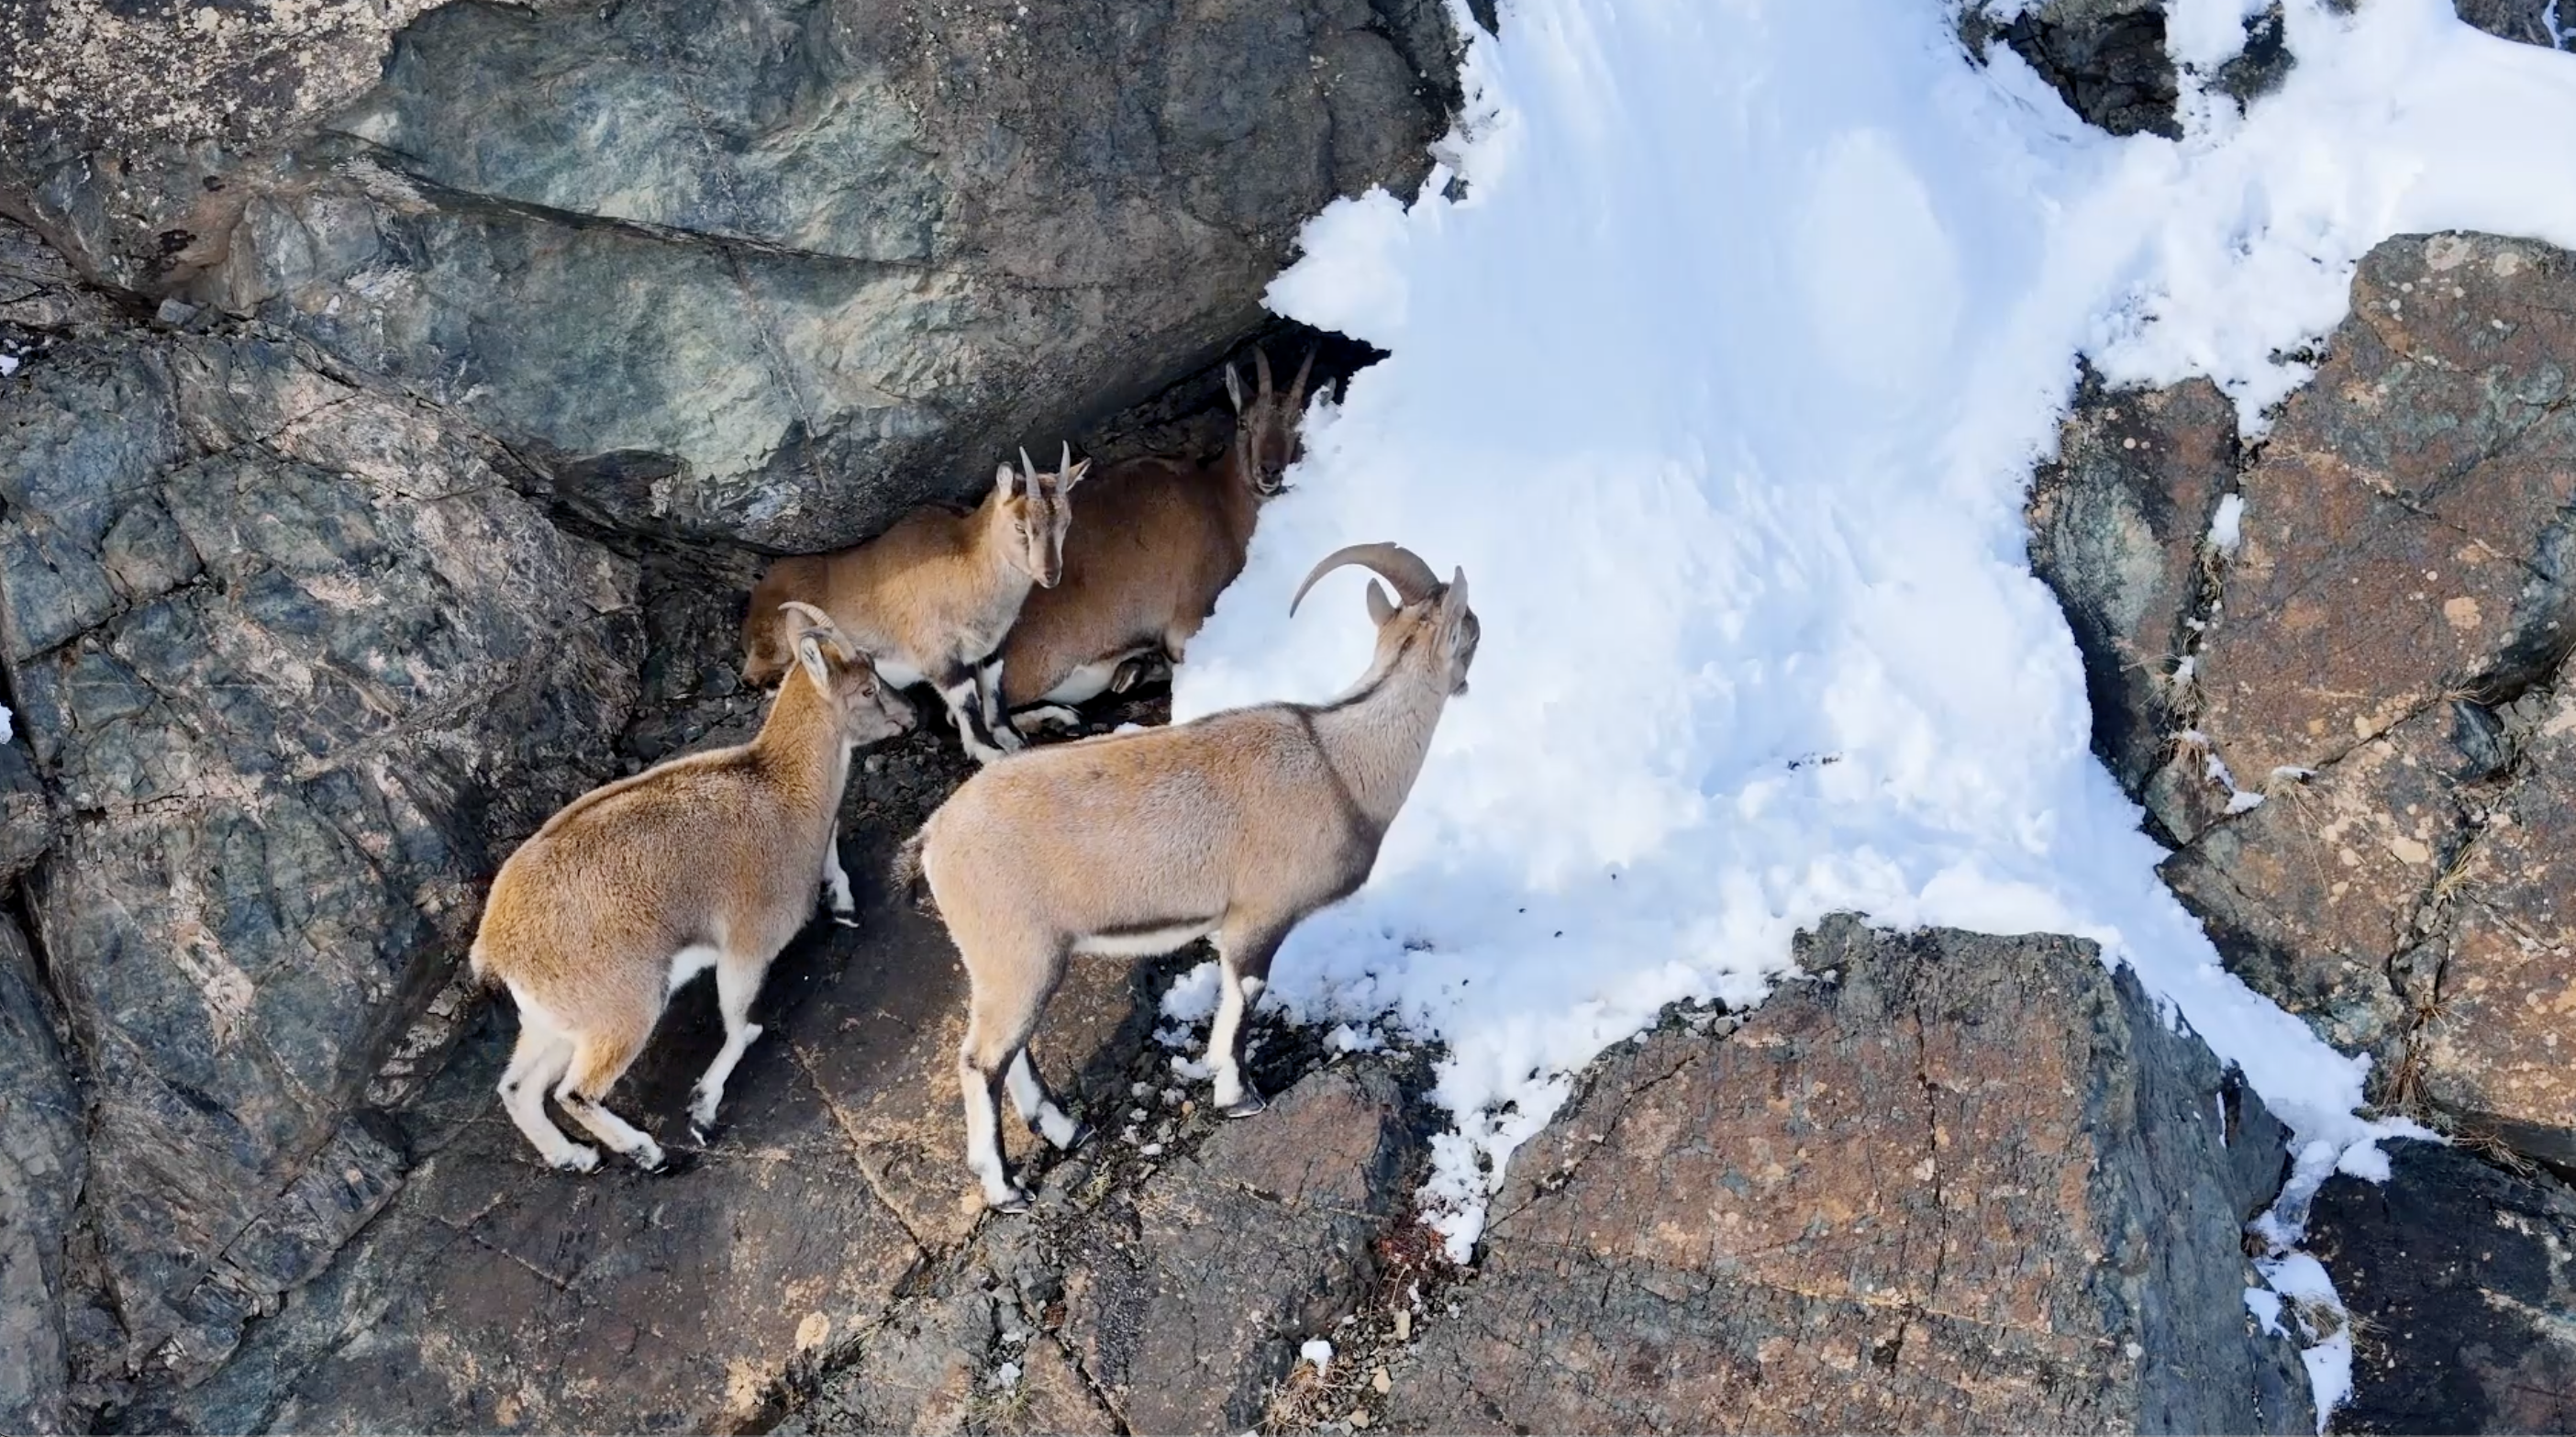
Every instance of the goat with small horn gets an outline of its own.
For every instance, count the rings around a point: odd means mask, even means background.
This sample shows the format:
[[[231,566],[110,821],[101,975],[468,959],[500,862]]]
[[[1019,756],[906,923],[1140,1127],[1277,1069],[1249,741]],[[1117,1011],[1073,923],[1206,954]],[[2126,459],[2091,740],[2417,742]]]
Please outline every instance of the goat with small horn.
[[[1030,1038],[1072,955],[1148,956],[1213,935],[1221,961],[1220,1004],[1210,1042],[1215,1104],[1230,1117],[1259,1112],[1264,1101],[1242,1077],[1240,1047],[1246,1013],[1262,991],[1277,947],[1304,917],[1351,894],[1369,875],[1385,834],[1412,788],[1447,700],[1463,691],[1480,636],[1463,571],[1443,585],[1412,551],[1381,542],[1344,547],[1319,562],[1299,587],[1290,612],[1320,578],[1345,564],[1371,568],[1395,593],[1370,582],[1366,607],[1377,628],[1373,663],[1353,686],[1323,705],[1279,703],[1226,711],[1179,725],[1036,749],[977,773],[937,811],[898,856],[897,879],[924,878],[970,976],[970,1017],[959,1061],[969,1160],[990,1206],[1017,1211],[1026,1197],[1006,1174],[997,1130],[1000,1093],[1006,1088],[1020,1116],[1059,1149],[1076,1145],[1083,1134],[1046,1092],[1029,1052]]]
[[[1186,645],[1242,570],[1261,507],[1285,488],[1285,471],[1298,459],[1306,386],[1318,349],[1310,349],[1285,394],[1275,391],[1267,354],[1254,348],[1256,386],[1248,396],[1235,366],[1225,369],[1225,388],[1236,412],[1235,436],[1222,456],[1206,465],[1175,457],[1147,456],[1111,465],[1086,485],[1079,502],[1081,520],[1065,537],[1063,578],[1055,588],[1031,591],[1003,647],[1004,706],[1024,734],[1044,724],[1078,724],[1073,707],[1126,686],[1149,663],[1181,663]]]
[[[1019,471],[1001,464],[994,487],[978,509],[962,516],[935,509],[916,511],[874,539],[837,553],[780,558],[754,588],[743,632],[746,679],[759,685],[784,672],[790,660],[770,620],[781,603],[793,600],[814,605],[871,654],[887,683],[900,688],[928,682],[944,700],[968,753],[985,762],[1021,745],[1020,736],[1002,718],[1003,644],[1032,588],[1052,588],[1063,574],[1065,538],[1071,521],[1070,494],[1090,465],[1073,460],[1068,443],[1057,471],[1039,471],[1022,448]]]
[[[837,852],[838,813],[854,748],[908,731],[916,721],[911,706],[881,683],[870,659],[820,610],[791,600],[770,616],[793,659],[760,731],[748,744],[676,758],[575,799],[509,856],[496,876],[469,957],[476,977],[507,987],[518,1009],[521,1036],[498,1091],[509,1116],[551,1167],[587,1171],[597,1166],[598,1150],[569,1140],[544,1113],[548,1093],[590,1133],[650,1171],[664,1166],[661,1145],[607,1109],[606,1096],[647,1042],[672,992],[712,967],[726,1041],[693,1090],[689,1116],[701,1135],[713,1124],[730,1073],[762,1029],[748,1017],[771,961],[812,916],[819,882],[844,918],[854,901]]]

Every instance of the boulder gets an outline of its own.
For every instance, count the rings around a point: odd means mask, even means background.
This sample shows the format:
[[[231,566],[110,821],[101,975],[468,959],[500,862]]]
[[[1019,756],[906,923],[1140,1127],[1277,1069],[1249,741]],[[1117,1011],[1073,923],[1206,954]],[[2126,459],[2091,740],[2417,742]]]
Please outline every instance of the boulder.
[[[0,917],[0,1427],[12,1432],[55,1433],[85,1429],[66,1403],[67,1369],[63,1298],[68,1236],[84,1173],[82,1101],[56,1040],[52,1016],[27,942],[14,920]]]
[[[93,277],[130,289],[150,286],[235,211],[226,179],[240,167],[301,139],[323,115],[377,83],[394,33],[441,0],[304,0],[292,5],[201,5],[192,0],[58,0],[0,7],[0,55],[9,56],[10,84],[0,90],[0,213],[32,221]]]
[[[2179,92],[2176,69],[2165,49],[2166,23],[2162,0],[2042,0],[1998,21],[1982,3],[1965,8],[1962,19],[1963,36],[1977,55],[1998,39],[2026,61],[2083,119],[2117,136],[2147,133],[2178,139],[2182,130],[2175,110]]]
[[[2314,1431],[2297,1350],[2254,1329],[2242,1297],[2254,1281],[2240,1227],[2273,1199],[2284,1169],[2284,1130],[2192,1036],[2078,940],[1872,933],[1843,917],[1809,938],[1800,959],[1813,978],[1783,986],[1730,1038],[1670,1026],[1604,1057],[1548,1127],[1517,1154],[1493,1205],[1479,1266],[1393,1375],[1388,1425],[1410,1431]]]
[[[2307,1244],[2326,1265],[2349,1315],[2354,1350],[2352,1395],[2335,1415],[2336,1431],[2348,1433],[2528,1433],[2576,1431],[2576,1193],[2543,1175],[2509,1173],[2453,1146],[2392,1141],[2388,1179],[2377,1183],[2342,1175],[2331,1177],[2313,1200]]]
[[[2200,384],[2150,393],[2080,392],[2055,465],[2042,469],[2031,506],[2033,567],[2059,593],[2086,659],[2098,750],[2175,852],[2164,877],[2207,924],[2230,969],[2344,1049],[2372,1054],[2378,1100],[2555,1162],[2576,1162],[2576,1066],[2558,1056],[2576,1003],[2563,919],[2576,877],[2548,856],[2569,795],[2565,665],[2576,623],[2568,504],[2576,493],[2576,433],[2564,357],[2576,350],[2576,257],[2529,241],[2446,233],[2395,238],[2374,249],[2355,274],[2352,313],[2329,340],[2316,380],[2285,403],[2259,452],[2238,457],[2226,416]],[[2207,524],[2151,520],[2206,511],[2213,493],[2236,495],[2236,546],[2211,543]]]
[[[2139,793],[2168,756],[2172,728],[2170,696],[2188,683],[2175,678],[2197,641],[2188,626],[2204,599],[2202,544],[2237,468],[2234,406],[2215,386],[2202,379],[2161,390],[2108,390],[2088,371],[2072,413],[2062,429],[2058,459],[2037,469],[2028,508],[2031,568],[2060,596],[2085,662],[2096,750],[2127,791]]]
[[[2559,33],[2554,0],[2453,0],[2455,12],[2464,22],[2502,38],[2553,49],[2566,48]]]
[[[0,646],[34,765],[62,816],[61,834],[27,879],[27,910],[95,1092],[86,1208],[123,1351],[92,1356],[108,1370],[146,1360],[191,1375],[222,1359],[245,1321],[314,1273],[402,1178],[403,1145],[363,1111],[363,1088],[462,954],[486,878],[509,843],[608,771],[608,746],[632,698],[639,645],[632,563],[557,531],[516,486],[525,466],[471,428],[345,377],[312,351],[272,339],[104,328],[61,340],[0,394]]]
[[[459,0],[400,32],[379,85],[340,109],[293,155],[230,175],[220,228],[188,242],[167,281],[185,296],[295,332],[548,460],[567,502],[620,528],[810,550],[856,541],[923,501],[966,494],[1020,445],[1041,451],[1205,364],[1261,321],[1260,296],[1304,221],[1333,198],[1383,184],[1409,195],[1446,120],[1455,45],[1438,5],[1357,0],[1218,0],[1180,12],[1105,4],[874,4],[851,0],[666,0],[653,4],[516,6]]]

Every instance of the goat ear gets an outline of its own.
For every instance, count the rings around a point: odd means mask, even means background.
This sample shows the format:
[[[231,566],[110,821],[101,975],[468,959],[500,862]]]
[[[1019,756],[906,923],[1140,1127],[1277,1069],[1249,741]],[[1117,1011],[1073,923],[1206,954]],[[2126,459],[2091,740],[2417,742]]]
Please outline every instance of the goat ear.
[[[1447,602],[1448,606],[1463,612],[1468,607],[1468,584],[1462,568],[1453,566],[1453,578],[1448,587]]]
[[[997,468],[996,491],[1000,497],[1007,499],[1012,496],[1016,473],[1012,466],[1006,463]]]
[[[1397,612],[1396,606],[1380,584],[1375,580],[1370,580],[1366,590],[1367,609],[1373,622],[1380,626],[1385,625]]]
[[[1232,362],[1225,367],[1224,377],[1225,389],[1233,408],[1240,415],[1246,406],[1239,371]]]
[[[1092,461],[1086,458],[1072,463],[1063,470],[1057,487],[1059,493],[1067,492],[1086,476]]]
[[[821,648],[819,631],[810,631],[799,636],[795,645],[798,659],[819,688],[828,692],[830,688],[829,670]]]

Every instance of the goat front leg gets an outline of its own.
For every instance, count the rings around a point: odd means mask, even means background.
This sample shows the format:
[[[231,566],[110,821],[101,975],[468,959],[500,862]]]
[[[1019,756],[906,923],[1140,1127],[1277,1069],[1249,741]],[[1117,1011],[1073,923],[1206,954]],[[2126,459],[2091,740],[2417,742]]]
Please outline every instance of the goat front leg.
[[[1265,1100],[1242,1075],[1242,1046],[1251,1008],[1266,987],[1268,969],[1277,949],[1293,925],[1293,921],[1227,926],[1218,936],[1221,968],[1219,1005],[1209,1043],[1208,1060],[1214,1070],[1213,1104],[1228,1118],[1248,1117],[1265,1109]]]
[[[986,722],[978,672],[962,664],[934,676],[933,684],[946,705],[966,752],[980,763],[990,763],[1007,753]],[[1018,744],[1018,735],[1013,733],[1013,744]]]
[[[840,859],[837,820],[833,826],[824,853],[821,881],[826,894],[832,919],[837,925],[856,929],[855,902],[849,878]]]
[[[1005,720],[1002,705],[1004,660],[996,656],[977,670],[976,679],[981,715],[986,731],[999,747],[1007,751],[1015,751],[1025,747],[1025,740],[1016,727]]]

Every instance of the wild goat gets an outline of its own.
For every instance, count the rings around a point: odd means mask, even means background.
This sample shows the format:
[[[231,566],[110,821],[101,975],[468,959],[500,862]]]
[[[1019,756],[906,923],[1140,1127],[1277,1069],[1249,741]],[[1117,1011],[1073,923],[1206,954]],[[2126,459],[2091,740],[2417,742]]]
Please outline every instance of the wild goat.
[[[818,876],[845,917],[853,900],[836,850],[837,817],[853,747],[900,734],[916,722],[911,706],[881,683],[869,658],[817,609],[791,600],[780,622],[798,669],[782,684],[760,732],[748,744],[678,758],[592,792],[562,809],[501,865],[470,954],[475,974],[508,987],[520,1014],[521,1035],[498,1092],[512,1119],[551,1167],[587,1171],[597,1166],[597,1149],[568,1140],[543,1111],[546,1089],[592,1134],[649,1171],[664,1165],[661,1146],[605,1108],[604,1098],[646,1043],[672,991],[712,966],[727,1039],[693,1090],[690,1115],[701,1142],[712,1125],[730,1072],[762,1029],[748,1017],[770,962],[813,914]]]
[[[1378,629],[1373,664],[1353,687],[1323,706],[1281,703],[1222,712],[1189,723],[1027,751],[970,777],[897,856],[899,885],[924,876],[970,976],[970,1015],[959,1061],[970,1165],[995,1209],[1019,1210],[1026,1196],[1007,1179],[997,1135],[998,1091],[1006,1080],[1019,1115],[1057,1148],[1072,1148],[1084,1136],[1045,1091],[1027,1047],[1070,954],[1157,955],[1213,933],[1221,959],[1220,1004],[1210,1042],[1215,1104],[1229,1116],[1249,1116],[1265,1104],[1241,1076],[1241,1027],[1283,938],[1307,915],[1350,894],[1363,882],[1418,773],[1447,699],[1463,691],[1480,634],[1462,571],[1442,586],[1422,559],[1391,543],[1342,548],[1319,563],[1296,592],[1290,611],[1321,576],[1347,562],[1369,566],[1394,586],[1400,607],[1372,580],[1366,602]]]
[[[933,509],[914,512],[871,541],[838,552],[781,559],[758,581],[744,625],[745,676],[762,685],[787,668],[786,649],[766,617],[788,600],[819,608],[873,656],[885,683],[901,689],[928,681],[945,702],[967,751],[982,762],[1021,746],[1019,735],[1001,720],[1002,644],[1032,586],[1052,588],[1063,572],[1063,549],[1071,514],[1068,497],[1089,466],[1072,460],[1068,444],[1058,472],[1041,474],[1021,451],[1019,472],[1001,465],[994,488],[977,510],[961,515]]]
[[[1266,354],[1255,348],[1257,391],[1248,402],[1235,367],[1225,369],[1226,390],[1238,415],[1234,439],[1223,456],[1208,466],[1153,456],[1112,465],[1089,484],[1080,501],[1081,522],[1066,537],[1062,583],[1029,595],[1003,647],[1003,702],[1022,733],[1044,722],[1073,722],[1071,707],[1128,684],[1137,665],[1157,658],[1176,664],[1222,592],[1241,572],[1260,506],[1284,488],[1284,472],[1299,456],[1299,427],[1314,351],[1310,350],[1284,397],[1275,393]]]

